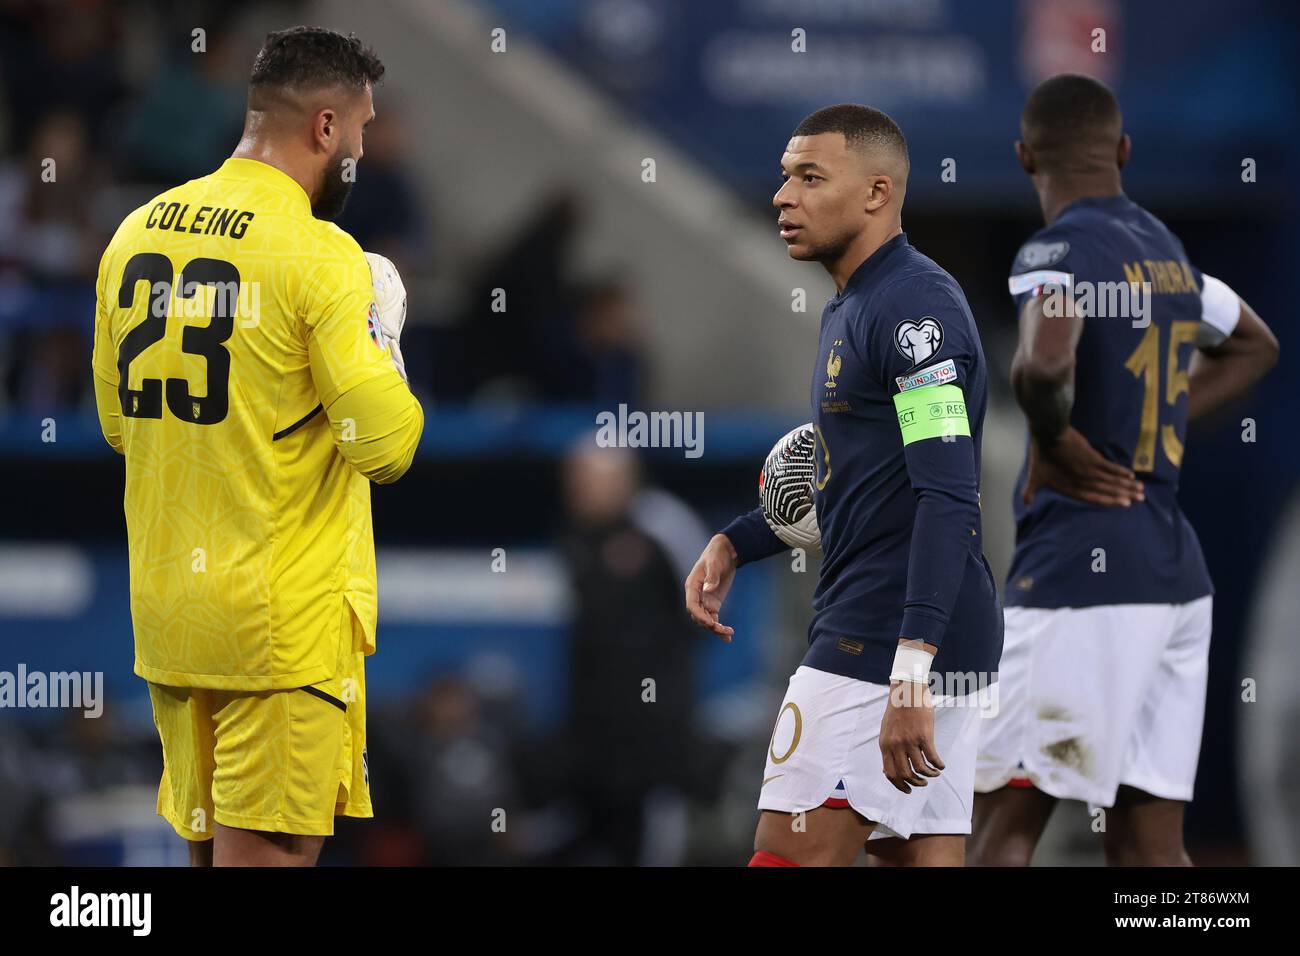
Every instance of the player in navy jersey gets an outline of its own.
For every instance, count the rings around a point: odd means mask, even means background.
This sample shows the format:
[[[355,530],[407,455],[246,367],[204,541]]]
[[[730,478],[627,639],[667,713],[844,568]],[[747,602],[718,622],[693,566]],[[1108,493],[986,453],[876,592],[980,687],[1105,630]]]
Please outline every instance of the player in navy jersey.
[[[1059,797],[1108,808],[1103,844],[1110,864],[1188,865],[1182,839],[1183,810],[1192,793],[1201,736],[1211,624],[1211,585],[1196,536],[1175,498],[1188,422],[1242,394],[1276,359],[1278,344],[1258,316],[1223,283],[1193,267],[1178,240],[1162,223],[1123,195],[1120,170],[1131,153],[1118,105],[1107,87],[1084,76],[1060,75],[1041,83],[1024,106],[1017,155],[1037,190],[1046,225],[1018,252],[1009,283],[1019,312],[1020,336],[1012,373],[1016,396],[1028,420],[1029,439],[1015,499],[1017,545],[1005,592],[1006,643],[1000,666],[1000,710],[982,727],[972,863],[1026,865]]]
[[[824,308],[811,392],[816,441],[815,501],[824,553],[805,660],[792,677],[774,729],[760,795],[753,865],[847,865],[872,837],[896,863],[961,864],[970,821],[982,689],[993,679],[1001,648],[1002,622],[993,576],[982,554],[979,497],[980,438],[986,403],[986,367],[976,326],[958,282],[910,245],[900,223],[909,165],[904,137],[892,118],[867,106],[841,105],[818,110],[797,127],[780,162],[785,182],[773,199],[790,257],[822,263],[839,290]],[[729,642],[733,631],[719,620],[720,606],[740,565],[787,550],[757,510],[739,517],[711,541],[684,584],[692,618]]]

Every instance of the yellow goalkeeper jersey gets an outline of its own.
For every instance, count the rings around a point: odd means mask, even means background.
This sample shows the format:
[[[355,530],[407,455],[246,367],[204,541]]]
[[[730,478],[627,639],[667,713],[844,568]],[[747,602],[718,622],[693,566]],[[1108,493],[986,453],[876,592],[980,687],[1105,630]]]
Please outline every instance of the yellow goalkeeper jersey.
[[[251,159],[231,158],[211,175],[177,186],[131,213],[120,226],[99,263],[92,367],[104,437],[126,458],[125,502],[136,673],[155,684],[261,691],[308,685],[333,678],[347,629],[346,601],[360,624],[366,653],[374,652],[377,591],[369,481],[395,481],[412,461],[423,425],[422,409],[393,365],[375,307],[369,267],[358,244],[337,226],[315,219],[305,190],[282,171]]]

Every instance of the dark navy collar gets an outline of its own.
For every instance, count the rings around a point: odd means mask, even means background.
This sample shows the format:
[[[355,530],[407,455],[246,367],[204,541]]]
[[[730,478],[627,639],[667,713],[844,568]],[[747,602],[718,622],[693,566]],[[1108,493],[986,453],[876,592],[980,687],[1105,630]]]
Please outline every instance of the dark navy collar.
[[[878,247],[855,271],[850,277],[843,290],[831,299],[831,303],[837,305],[850,295],[872,275],[878,273],[884,263],[895,250],[908,245],[906,232],[901,232]]]
[[[1093,208],[1105,210],[1115,210],[1131,206],[1132,202],[1123,192],[1112,196],[1091,196],[1078,199],[1061,208],[1058,212],[1056,219],[1058,220],[1068,212],[1082,208]]]

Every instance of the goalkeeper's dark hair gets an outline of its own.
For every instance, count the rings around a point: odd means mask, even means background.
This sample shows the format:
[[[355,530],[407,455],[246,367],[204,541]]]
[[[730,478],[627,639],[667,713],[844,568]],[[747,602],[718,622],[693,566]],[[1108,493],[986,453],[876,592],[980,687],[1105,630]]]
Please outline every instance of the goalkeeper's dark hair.
[[[1021,116],[1021,138],[1033,153],[1039,166],[1046,170],[1066,172],[1092,172],[1101,166],[1114,166],[1114,150],[1123,135],[1122,113],[1115,96],[1107,86],[1090,76],[1066,73],[1051,77],[1039,84],[1030,94]]]
[[[848,148],[866,152],[879,150],[894,154],[901,162],[905,173],[909,167],[908,151],[905,138],[898,124],[887,113],[865,105],[845,103],[822,108],[804,118],[793,132],[793,136],[811,136],[826,133],[842,133]]]
[[[346,35],[320,27],[296,26],[285,30],[269,33],[253,64],[249,84],[249,109],[263,110],[271,106],[285,93],[332,87],[341,87],[359,92],[368,85],[373,86],[380,82],[385,72],[384,66],[373,50],[365,45],[352,33]]]

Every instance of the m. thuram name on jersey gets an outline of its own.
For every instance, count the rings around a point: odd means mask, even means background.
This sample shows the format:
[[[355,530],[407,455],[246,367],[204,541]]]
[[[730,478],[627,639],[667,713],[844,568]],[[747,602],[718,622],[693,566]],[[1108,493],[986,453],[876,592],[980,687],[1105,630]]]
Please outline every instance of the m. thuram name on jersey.
[[[1028,292],[1035,296],[1044,295],[1043,312],[1046,317],[1060,317],[1067,314],[1071,305],[1075,315],[1087,318],[1130,318],[1133,328],[1146,328],[1151,322],[1150,308],[1153,295],[1173,295],[1200,294],[1188,263],[1176,260],[1143,260],[1123,264],[1124,280],[1092,282],[1078,279],[1071,273],[1046,268],[1009,277],[1009,291],[1013,296]]]
[[[50,926],[70,928],[81,927],[130,927],[134,936],[148,936],[151,931],[151,894],[147,892],[123,893],[82,893],[77,885],[73,885],[68,893],[56,893],[51,898]]]

